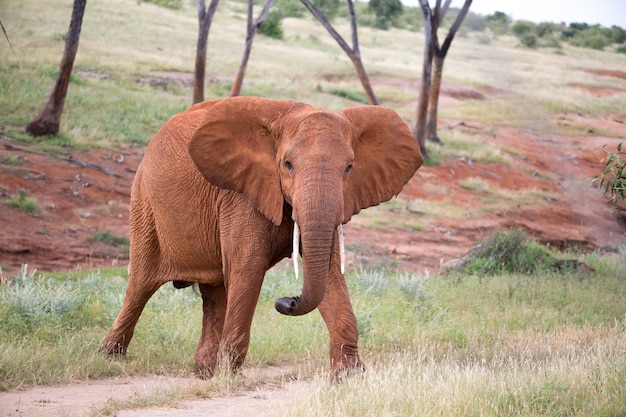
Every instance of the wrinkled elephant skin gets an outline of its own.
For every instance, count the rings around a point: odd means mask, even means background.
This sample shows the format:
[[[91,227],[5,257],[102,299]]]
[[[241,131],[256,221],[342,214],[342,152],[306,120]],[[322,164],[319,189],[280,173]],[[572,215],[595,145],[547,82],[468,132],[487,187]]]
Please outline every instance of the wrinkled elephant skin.
[[[390,199],[399,192],[423,162],[418,146],[407,126],[393,110],[375,106],[360,106],[333,113],[300,103],[249,97],[238,97],[200,103],[171,118],[153,138],[137,171],[131,194],[130,221],[130,259],[128,287],[121,310],[100,350],[109,354],[124,354],[133,336],[134,329],[146,303],[159,287],[172,280],[178,289],[197,282],[203,301],[202,332],[195,356],[197,376],[211,377],[219,361],[226,360],[234,370],[240,367],[248,350],[251,322],[265,273],[281,259],[291,256],[294,221],[298,224],[301,235],[299,250],[302,257],[304,277],[301,296],[277,300],[277,309],[284,314],[301,315],[318,308],[330,332],[330,359],[334,375],[341,375],[353,368],[363,368],[357,349],[357,326],[344,277],[341,271],[337,228],[362,209]]]

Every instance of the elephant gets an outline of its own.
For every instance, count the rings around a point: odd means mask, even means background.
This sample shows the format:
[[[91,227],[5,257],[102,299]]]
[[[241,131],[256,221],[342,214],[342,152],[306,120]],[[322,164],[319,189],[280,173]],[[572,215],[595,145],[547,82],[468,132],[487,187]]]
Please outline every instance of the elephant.
[[[99,351],[111,355],[125,355],[142,311],[150,297],[164,284],[171,281],[177,289],[197,283],[202,300],[202,331],[195,355],[195,375],[203,379],[212,377],[217,365],[225,361],[233,371],[239,371],[249,348],[252,319],[266,272],[283,258],[301,256],[303,274],[301,296],[279,298],[274,307],[282,314],[296,316],[318,309],[329,331],[331,373],[336,376],[364,367],[358,352],[358,329],[342,268],[339,229],[362,209],[390,199],[399,193],[423,162],[419,147],[406,124],[394,110],[377,106],[355,106],[336,113],[298,102],[251,97],[234,97],[198,103],[167,121],[149,143],[133,181],[130,203],[130,248],[128,285],[121,309]]]

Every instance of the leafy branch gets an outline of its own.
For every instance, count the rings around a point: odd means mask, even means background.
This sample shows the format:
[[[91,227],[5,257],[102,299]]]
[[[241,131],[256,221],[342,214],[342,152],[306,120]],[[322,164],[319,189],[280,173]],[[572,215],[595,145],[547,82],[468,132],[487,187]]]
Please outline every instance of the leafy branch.
[[[614,211],[620,202],[626,200],[626,152],[622,151],[623,142],[617,145],[617,152],[612,152],[607,150],[605,144],[602,149],[606,154],[602,161],[605,161],[602,173],[598,174],[593,177],[593,181],[599,181],[599,184],[605,195],[609,196],[609,201],[613,206]]]

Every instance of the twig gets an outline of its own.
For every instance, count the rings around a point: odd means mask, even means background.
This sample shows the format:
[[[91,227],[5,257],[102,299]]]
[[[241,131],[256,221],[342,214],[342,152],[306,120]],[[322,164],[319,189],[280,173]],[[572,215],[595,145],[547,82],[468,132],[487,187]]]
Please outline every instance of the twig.
[[[13,47],[8,36],[8,35],[2,22],[0,18],[0,27],[1,27],[7,41],[10,47],[10,48],[14,55],[15,55],[15,52]]]

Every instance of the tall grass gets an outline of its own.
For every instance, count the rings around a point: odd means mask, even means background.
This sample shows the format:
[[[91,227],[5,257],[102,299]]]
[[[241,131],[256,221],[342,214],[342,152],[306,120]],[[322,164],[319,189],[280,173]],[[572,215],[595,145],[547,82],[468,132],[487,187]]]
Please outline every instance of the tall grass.
[[[339,384],[328,383],[328,331],[317,312],[298,318],[280,316],[273,308],[274,298],[298,292],[301,285],[281,263],[266,276],[253,324],[250,351],[243,371],[247,378],[231,380],[225,388],[220,376],[196,393],[180,393],[179,398],[241,389],[265,381],[263,376],[245,372],[252,367],[289,364],[297,365],[294,377],[308,379],[306,392],[294,393],[295,401],[277,415],[346,415],[350,416],[401,415],[615,415],[626,412],[626,338],[626,252],[608,256],[591,255],[586,258],[597,272],[582,274],[569,273],[511,274],[479,277],[459,274],[443,277],[375,270],[356,270],[347,275],[359,327],[361,352],[369,370],[361,377],[350,377]],[[0,291],[0,389],[75,381],[112,375],[149,373],[192,376],[193,356],[200,330],[201,302],[194,289],[175,290],[169,284],[160,289],[147,305],[125,359],[108,360],[96,352],[121,304],[126,282],[124,269],[45,275],[23,271],[15,277],[6,277]]]

